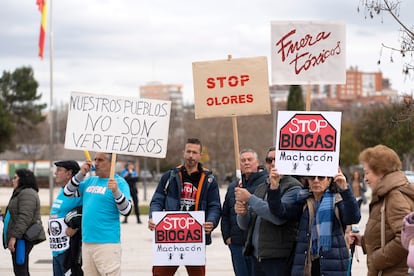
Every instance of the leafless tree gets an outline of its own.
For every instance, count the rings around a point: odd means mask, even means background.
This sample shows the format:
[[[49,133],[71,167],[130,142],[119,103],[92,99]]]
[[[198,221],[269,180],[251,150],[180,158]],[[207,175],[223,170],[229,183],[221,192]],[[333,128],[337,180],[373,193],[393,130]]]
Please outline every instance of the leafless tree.
[[[371,19],[378,16],[383,16],[384,12],[389,14],[397,23],[400,27],[400,46],[398,47],[389,46],[389,44],[382,43],[382,47],[391,50],[391,53],[398,52],[402,57],[404,61],[402,73],[408,76],[413,76],[414,62],[413,56],[414,48],[414,26],[409,27],[407,23],[400,20],[400,7],[401,1],[397,0],[360,0],[358,8],[358,12],[363,11],[366,19],[370,18]],[[389,61],[393,62],[392,53]],[[377,62],[380,63],[380,60]]]

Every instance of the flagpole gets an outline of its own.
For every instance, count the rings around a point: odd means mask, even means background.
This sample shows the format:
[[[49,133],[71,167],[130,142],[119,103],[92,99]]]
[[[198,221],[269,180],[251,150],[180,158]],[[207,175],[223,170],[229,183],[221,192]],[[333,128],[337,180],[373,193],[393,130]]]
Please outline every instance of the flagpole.
[[[53,202],[54,198],[53,193],[54,186],[53,171],[54,163],[53,165],[54,157],[54,111],[53,88],[53,20],[52,13],[53,15],[52,1],[54,0],[49,0],[49,41],[50,67],[50,101],[49,105],[50,105],[49,111],[50,121],[50,137],[49,154],[50,154],[49,158],[50,162],[49,179],[49,206],[52,207]]]

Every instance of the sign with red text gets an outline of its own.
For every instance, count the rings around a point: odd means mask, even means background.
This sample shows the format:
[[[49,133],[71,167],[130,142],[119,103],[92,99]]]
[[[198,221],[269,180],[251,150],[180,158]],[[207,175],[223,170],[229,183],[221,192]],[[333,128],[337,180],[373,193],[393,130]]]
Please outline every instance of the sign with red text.
[[[311,111],[307,112],[291,111],[279,111],[278,114],[276,144],[276,151],[275,162],[279,173],[289,175],[316,176],[333,176],[337,173],[339,164],[341,117],[341,112],[329,112]]]
[[[204,211],[193,211],[189,212],[173,211],[167,212],[153,212],[152,218],[155,225],[153,240],[153,265],[165,266],[174,265],[205,265],[205,235],[203,226],[205,218]]]
[[[267,57],[255,57],[253,58],[242,58],[226,60],[199,62],[193,62],[193,75],[195,106],[195,119],[203,118],[220,117],[265,114],[271,114],[270,103],[268,73]]]
[[[149,100],[151,99],[121,97],[72,92],[70,98],[65,140],[65,148],[79,150],[88,150],[96,152],[103,152],[152,157],[165,158],[167,150],[171,101]]]
[[[271,48],[272,84],[344,84],[346,80],[346,31],[345,24],[336,22],[312,21],[281,21],[271,23]]]

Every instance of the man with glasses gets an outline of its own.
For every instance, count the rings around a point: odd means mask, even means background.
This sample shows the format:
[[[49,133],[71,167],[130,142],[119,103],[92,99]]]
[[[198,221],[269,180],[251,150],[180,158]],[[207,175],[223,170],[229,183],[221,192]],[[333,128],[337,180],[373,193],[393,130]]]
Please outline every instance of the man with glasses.
[[[224,242],[230,249],[233,267],[236,276],[248,276],[252,275],[252,261],[250,256],[243,256],[243,249],[247,236],[247,232],[243,231],[237,224],[237,215],[235,211],[236,198],[235,197],[235,187],[241,187],[246,193],[250,194],[254,193],[257,187],[264,182],[268,175],[267,171],[263,170],[259,170],[259,161],[257,153],[251,149],[245,149],[240,152],[240,167],[242,175],[241,179],[232,182],[228,188],[223,206],[223,212],[221,226],[222,235]]]
[[[253,195],[243,189],[235,188],[237,221],[241,229],[246,230],[248,234],[245,246],[245,253],[253,256],[253,275],[257,276],[262,275],[271,276],[286,275],[290,275],[290,258],[293,252],[296,236],[296,223],[288,222],[286,220],[275,217],[270,211],[267,199],[267,192],[270,185],[270,179],[268,178],[260,185],[259,185]],[[300,182],[292,176],[283,176],[280,180],[280,184],[283,202],[293,202],[301,188]],[[275,146],[268,149],[265,160],[267,171],[271,172],[275,170]]]
[[[88,160],[83,163],[80,170],[66,185],[64,189],[65,195],[75,197],[80,196],[83,204],[82,233],[82,254],[83,268],[85,275],[91,276],[106,275],[121,275],[120,214],[127,215],[131,212],[132,204],[131,204],[129,187],[125,180],[115,173],[114,178],[110,178],[111,161],[112,153],[97,152],[94,159],[95,167],[95,176],[86,177],[92,166],[92,161]]]

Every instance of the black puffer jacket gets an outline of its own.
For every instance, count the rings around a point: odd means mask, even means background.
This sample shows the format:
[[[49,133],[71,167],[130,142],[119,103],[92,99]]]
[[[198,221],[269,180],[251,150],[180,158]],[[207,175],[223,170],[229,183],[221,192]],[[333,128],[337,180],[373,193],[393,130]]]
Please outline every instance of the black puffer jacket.
[[[7,248],[7,245],[11,237],[19,239],[23,238],[25,232],[32,224],[37,223],[41,224],[40,209],[40,200],[38,194],[34,189],[30,188],[17,188],[13,193],[6,210],[10,213],[10,219],[8,223],[6,235],[6,241],[3,235],[3,244],[4,248]],[[45,240],[45,232],[41,231],[38,238],[40,240]]]

